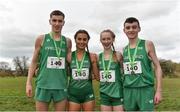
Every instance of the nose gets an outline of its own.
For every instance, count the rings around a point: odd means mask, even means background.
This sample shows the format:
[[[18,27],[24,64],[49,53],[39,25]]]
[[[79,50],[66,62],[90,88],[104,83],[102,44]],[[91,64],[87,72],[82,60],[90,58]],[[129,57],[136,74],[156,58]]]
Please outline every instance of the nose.
[[[133,27],[131,27],[130,26],[129,31],[133,31]]]
[[[57,21],[56,20],[55,25],[58,25],[60,23]]]
[[[108,43],[108,40],[106,39],[105,38],[104,43]]]

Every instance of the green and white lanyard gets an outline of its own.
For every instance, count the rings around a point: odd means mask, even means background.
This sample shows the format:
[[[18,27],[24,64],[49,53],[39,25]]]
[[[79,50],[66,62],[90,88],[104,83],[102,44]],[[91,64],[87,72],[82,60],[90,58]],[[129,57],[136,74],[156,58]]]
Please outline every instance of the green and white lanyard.
[[[128,44],[128,56],[130,63],[131,67],[135,66],[134,65],[135,60],[138,48],[139,44],[141,40],[139,38],[138,41],[137,40],[136,45],[134,53],[132,57],[131,58],[130,49],[130,44]],[[132,71],[132,74],[134,74],[134,71]]]
[[[77,70],[78,75],[80,75],[84,61],[86,53],[86,52],[83,53],[83,57],[81,61],[80,65],[79,65],[77,57],[77,50],[75,53],[76,60],[76,64]]]
[[[58,48],[56,43],[53,37],[53,35],[54,37],[53,32],[51,32],[49,33],[53,41],[55,48],[57,57],[60,58],[61,53],[61,49],[60,49]],[[60,38],[60,48],[62,47],[62,38]]]
[[[112,60],[113,51],[112,50],[110,56],[108,66],[105,65],[104,53],[103,52],[102,57],[103,67],[106,78],[107,80],[107,78],[111,64]]]

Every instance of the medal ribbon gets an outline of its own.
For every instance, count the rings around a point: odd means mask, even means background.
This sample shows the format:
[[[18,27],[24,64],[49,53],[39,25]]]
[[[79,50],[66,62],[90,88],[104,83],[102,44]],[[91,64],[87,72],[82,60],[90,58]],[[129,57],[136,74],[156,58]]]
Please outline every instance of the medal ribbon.
[[[137,43],[136,41],[136,47],[133,55],[131,59],[130,48],[130,44],[128,44],[128,56],[131,66],[133,67],[135,61],[135,57],[137,53],[137,49],[139,44],[141,40],[139,38]]]
[[[75,53],[76,60],[76,64],[78,75],[80,75],[84,61],[86,53],[86,52],[83,53],[83,57],[81,61],[80,66],[79,65],[77,58],[77,50]]]
[[[62,37],[60,40],[60,48],[58,48],[56,43],[54,39],[53,38],[54,35],[53,32],[50,32],[50,35],[53,40],[53,41],[55,48],[57,57],[60,58],[61,53],[61,49],[60,49],[62,46]]]
[[[112,56],[113,52],[112,50],[110,56],[108,66],[105,65],[104,53],[103,52],[102,57],[103,67],[106,78],[107,80],[107,75],[108,75],[111,64],[112,60]]]

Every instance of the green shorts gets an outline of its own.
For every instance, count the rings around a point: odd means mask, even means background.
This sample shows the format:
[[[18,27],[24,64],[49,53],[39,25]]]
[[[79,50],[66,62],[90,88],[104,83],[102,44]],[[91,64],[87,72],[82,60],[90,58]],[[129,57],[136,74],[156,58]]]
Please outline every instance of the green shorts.
[[[35,95],[35,99],[38,101],[47,102],[47,103],[51,102],[52,99],[53,101],[54,102],[58,102],[63,100],[67,98],[67,90],[65,89],[50,89],[36,88]]]
[[[151,87],[147,86],[149,87],[145,87],[131,88],[124,88],[124,107],[126,111],[154,111],[154,87]]]
[[[101,101],[100,99],[101,105],[114,106],[123,105],[123,98],[114,98],[107,95],[101,92],[100,95],[100,97]]]
[[[78,103],[80,103],[78,104],[83,103],[94,100],[95,98],[94,93],[92,88],[84,89],[83,91],[83,89],[69,88],[68,91],[68,100],[72,102]]]

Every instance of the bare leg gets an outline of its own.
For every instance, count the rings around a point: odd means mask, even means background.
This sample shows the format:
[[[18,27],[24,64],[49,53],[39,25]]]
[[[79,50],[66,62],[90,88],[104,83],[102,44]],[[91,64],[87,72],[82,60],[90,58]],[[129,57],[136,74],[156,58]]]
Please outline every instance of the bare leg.
[[[101,111],[112,111],[113,110],[112,106],[101,105]]]
[[[73,102],[69,101],[69,106],[68,104],[69,108],[68,110],[71,111],[80,111],[81,109],[81,104],[80,104]]]
[[[119,111],[123,112],[123,106],[121,105],[117,105],[119,106],[113,106],[113,111]]]
[[[66,104],[67,100],[66,99],[59,102],[56,102],[54,103],[55,111],[65,111],[66,110],[66,106],[67,102]]]
[[[95,101],[93,100],[91,101],[90,101],[83,103],[83,111],[93,111],[95,107]]]
[[[49,103],[44,102],[36,101],[36,111],[48,111],[48,109]]]

